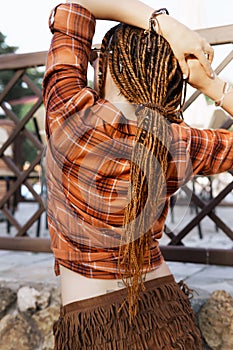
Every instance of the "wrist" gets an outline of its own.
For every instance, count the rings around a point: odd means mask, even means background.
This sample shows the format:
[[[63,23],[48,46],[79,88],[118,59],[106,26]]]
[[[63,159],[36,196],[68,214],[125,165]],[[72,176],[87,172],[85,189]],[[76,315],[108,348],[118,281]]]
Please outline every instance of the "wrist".
[[[171,33],[176,32],[176,27],[178,24],[178,22],[180,26],[181,24],[172,17],[170,15],[164,14],[162,14],[157,17],[157,22],[159,29],[158,34],[160,34],[166,39],[170,37]]]
[[[229,83],[228,82],[224,82],[223,86],[222,93],[221,97],[219,99],[215,100],[215,105],[218,107],[222,107],[224,100],[225,96],[230,92],[231,87]]]
[[[203,93],[213,100],[217,108],[218,107],[222,107],[232,115],[232,103],[233,99],[232,96],[233,90],[232,86],[228,83],[223,81],[220,78],[216,77],[214,78],[216,79],[212,80],[210,78],[208,86],[205,86],[202,90]]]
[[[221,79],[216,75],[215,75],[214,79],[211,79],[207,77],[202,78],[201,76],[195,77],[196,81],[198,78],[198,83],[194,84],[191,83],[192,86],[200,91],[205,95],[209,97],[211,100],[215,101],[219,101],[221,98],[223,93],[224,87],[224,81]]]
[[[161,35],[162,35],[162,33],[158,19],[158,17],[163,15],[168,16],[169,14],[168,10],[165,8],[160,8],[162,9],[155,10],[151,15],[149,22],[149,30],[152,30]]]
[[[215,78],[213,81],[209,80],[209,84],[204,87],[202,92],[210,98],[215,102],[216,106],[222,105],[226,89],[225,85],[226,83],[219,78],[217,77],[215,77]]]

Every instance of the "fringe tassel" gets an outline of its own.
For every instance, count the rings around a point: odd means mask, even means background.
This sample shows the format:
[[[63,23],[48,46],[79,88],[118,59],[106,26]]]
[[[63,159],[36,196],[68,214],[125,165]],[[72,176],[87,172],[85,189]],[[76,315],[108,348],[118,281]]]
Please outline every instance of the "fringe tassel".
[[[131,325],[129,321],[128,306],[124,305],[118,313],[121,302],[113,304],[100,306],[84,312],[78,310],[64,315],[61,311],[60,319],[56,322],[54,326],[55,346],[54,350],[158,350],[202,350],[202,345],[200,333],[195,324],[194,317],[188,298],[181,290],[177,284],[174,282],[159,287],[154,290],[146,291],[139,301],[139,310]],[[93,298],[93,305],[96,299]]]

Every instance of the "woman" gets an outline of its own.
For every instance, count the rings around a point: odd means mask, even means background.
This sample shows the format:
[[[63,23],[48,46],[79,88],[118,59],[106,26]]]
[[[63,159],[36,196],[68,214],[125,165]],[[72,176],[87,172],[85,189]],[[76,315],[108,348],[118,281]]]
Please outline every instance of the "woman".
[[[90,0],[61,4],[53,11],[50,20],[50,28],[54,35],[48,56],[47,68],[44,79],[44,99],[47,111],[47,127],[48,143],[47,158],[48,216],[52,247],[55,257],[55,273],[61,275],[62,300],[61,317],[54,327],[55,349],[115,349],[120,350],[143,349],[202,349],[200,333],[195,323],[188,297],[175,281],[159,250],[158,241],[161,236],[169,205],[169,197],[194,174],[212,174],[232,168],[233,163],[232,134],[227,131],[202,131],[188,128],[182,121],[182,96],[184,77],[231,113],[233,109],[231,88],[213,74],[210,64],[214,53],[206,41],[168,15],[165,10],[156,11],[138,1],[94,1]],[[127,24],[118,26],[108,32],[103,41],[97,66],[95,90],[87,87],[87,68],[95,26],[95,18],[116,20]]]

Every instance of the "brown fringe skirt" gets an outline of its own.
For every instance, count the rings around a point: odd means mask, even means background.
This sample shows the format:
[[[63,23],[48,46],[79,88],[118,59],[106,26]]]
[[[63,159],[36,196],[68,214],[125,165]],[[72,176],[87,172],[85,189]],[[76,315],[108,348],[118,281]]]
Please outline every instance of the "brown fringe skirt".
[[[200,333],[195,323],[194,315],[190,305],[189,298],[180,286],[174,280],[173,275],[164,277],[145,282],[146,291],[142,294],[139,303],[139,310],[136,317],[130,325],[127,304],[120,308],[126,297],[126,289],[121,290],[85,300],[72,303],[62,307],[59,320],[54,324],[55,350],[176,350],[203,350],[201,337]]]

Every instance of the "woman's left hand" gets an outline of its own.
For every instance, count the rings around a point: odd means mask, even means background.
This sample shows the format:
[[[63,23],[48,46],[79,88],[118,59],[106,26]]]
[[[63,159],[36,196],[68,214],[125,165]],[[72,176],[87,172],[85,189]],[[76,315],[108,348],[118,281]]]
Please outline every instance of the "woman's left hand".
[[[169,43],[178,61],[185,79],[189,78],[190,73],[189,68],[187,61],[191,56],[197,59],[207,75],[213,79],[214,75],[211,65],[214,55],[214,50],[205,38],[201,37],[198,33],[190,29],[170,16],[165,15],[161,15],[157,17],[158,22],[161,29],[161,33]]]

